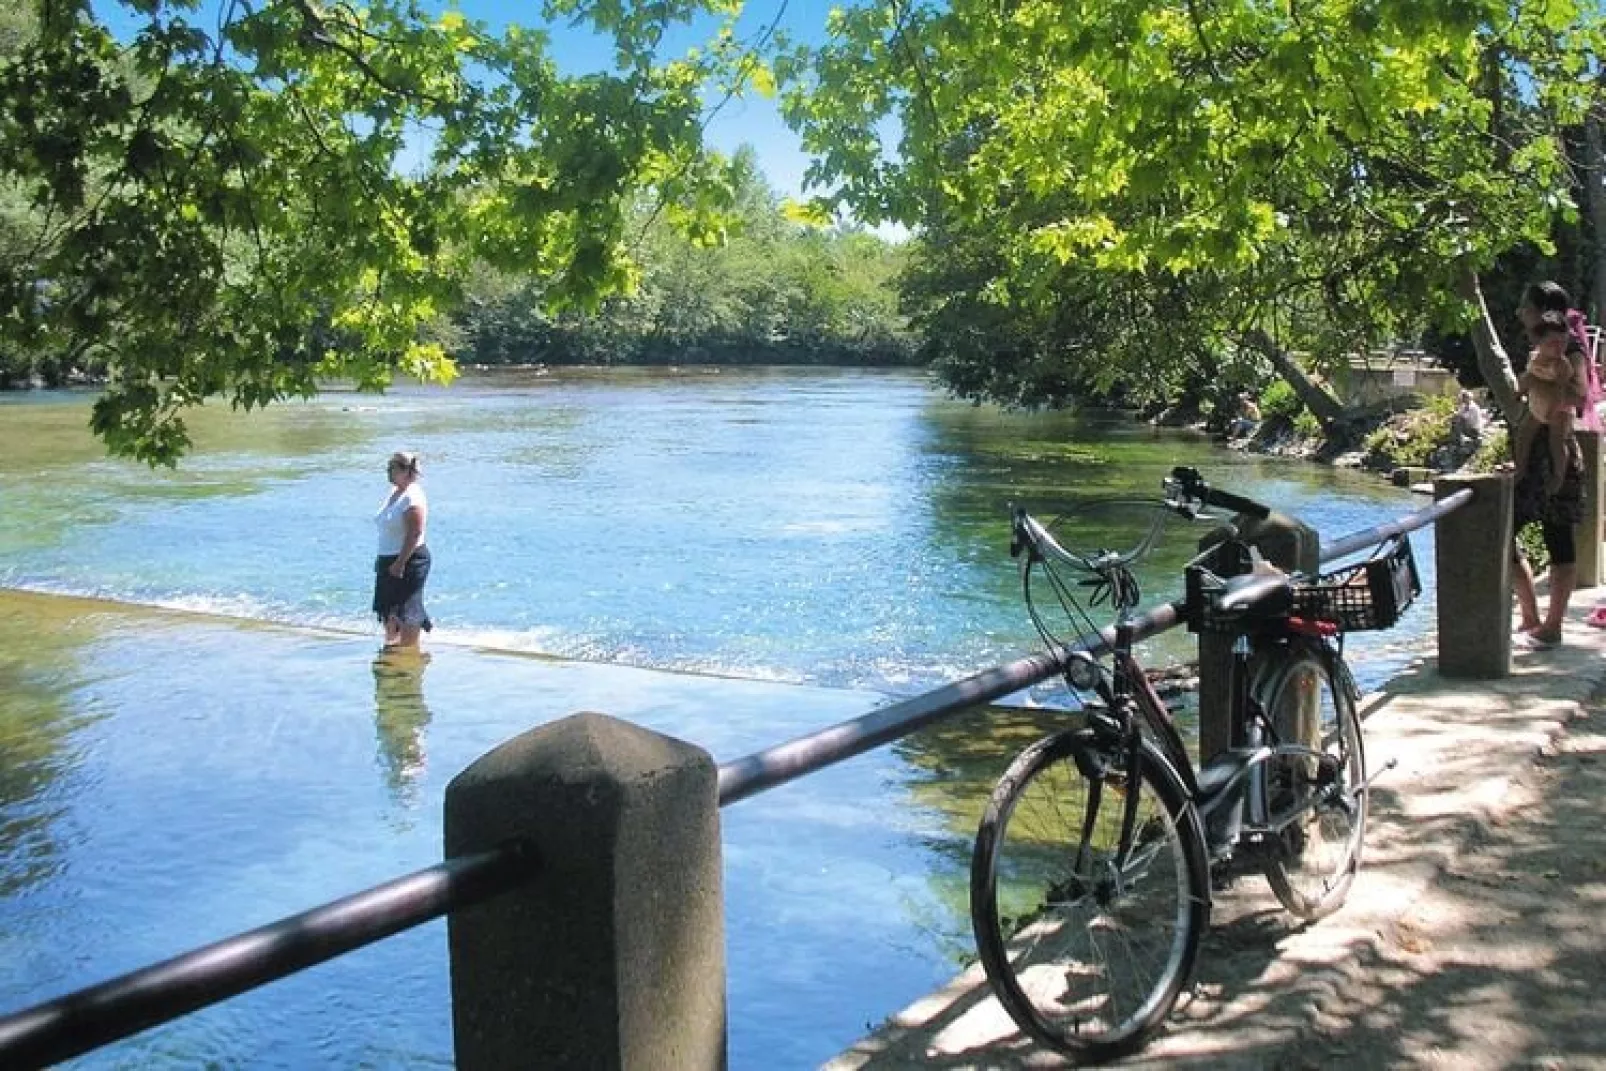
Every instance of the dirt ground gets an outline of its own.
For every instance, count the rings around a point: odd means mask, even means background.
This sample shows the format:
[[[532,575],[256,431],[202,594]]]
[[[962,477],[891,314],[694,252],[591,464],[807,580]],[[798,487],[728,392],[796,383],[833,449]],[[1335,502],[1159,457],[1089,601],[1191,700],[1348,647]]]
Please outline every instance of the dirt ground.
[[[1284,1067],[1553,1068],[1606,1068],[1606,1033],[1600,1020],[1606,1009],[1606,734],[1606,708],[1594,704],[1589,717],[1575,722],[1516,777],[1498,812],[1473,828],[1471,839],[1403,915],[1383,931],[1373,954],[1355,965],[1344,983],[1315,1003],[1310,1030],[1279,1065]]]
[[[1315,1068],[1606,1069],[1606,781],[1606,632],[1574,628],[1562,649],[1517,656],[1511,677],[1491,682],[1447,681],[1427,667],[1406,671],[1364,704],[1369,769],[1376,773],[1361,876],[1342,910],[1317,924],[1301,925],[1281,910],[1258,874],[1217,892],[1191,988],[1160,1035],[1121,1066],[1222,1071],[1302,1071]],[[978,966],[899,1014],[828,1066],[834,1071],[892,1071],[1063,1067],[1063,1059],[1028,1043],[993,999]]]
[[[1284,1071],[1324,1068],[1519,1069],[1606,1068],[1606,795],[1606,706],[1596,704],[1511,773],[1496,804],[1457,818],[1422,821],[1378,807],[1367,836],[1368,874],[1387,876],[1421,855],[1430,840],[1446,846],[1443,853],[1415,876],[1395,875],[1396,892],[1376,893],[1316,926],[1295,931],[1269,901],[1262,881],[1251,877],[1224,895],[1202,953],[1193,999],[1168,1034],[1132,1062],[1140,1066],[1197,1066]]]

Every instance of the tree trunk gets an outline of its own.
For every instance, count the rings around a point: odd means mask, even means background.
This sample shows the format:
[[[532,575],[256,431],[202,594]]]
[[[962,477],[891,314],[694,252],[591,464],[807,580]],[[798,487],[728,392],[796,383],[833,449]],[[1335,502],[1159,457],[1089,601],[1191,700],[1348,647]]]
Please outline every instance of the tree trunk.
[[[1460,281],[1459,289],[1463,297],[1473,304],[1477,315],[1471,327],[1471,334],[1479,369],[1509,427],[1516,428],[1522,419],[1523,405],[1510,359],[1503,348],[1483,298],[1476,273],[1468,269]]]
[[[1606,178],[1606,141],[1603,141],[1602,124],[1606,117],[1606,101],[1597,101],[1588,112],[1585,122],[1585,136],[1586,156],[1582,169],[1582,183],[1585,193],[1585,207],[1591,221],[1593,234],[1593,307],[1590,311],[1592,323],[1606,319],[1606,191],[1602,185]]]
[[[1307,376],[1294,360],[1292,356],[1275,343],[1263,330],[1255,329],[1247,334],[1246,341],[1269,360],[1279,374],[1293,389],[1300,400],[1326,429],[1345,416],[1345,407],[1322,387]]]

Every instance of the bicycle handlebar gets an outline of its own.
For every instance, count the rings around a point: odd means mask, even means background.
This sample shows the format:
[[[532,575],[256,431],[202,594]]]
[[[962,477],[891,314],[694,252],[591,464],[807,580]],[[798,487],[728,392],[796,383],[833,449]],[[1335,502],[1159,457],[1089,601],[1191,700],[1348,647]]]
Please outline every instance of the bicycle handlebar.
[[[1148,551],[1159,531],[1159,518],[1139,545],[1128,552],[1103,551],[1091,557],[1078,554],[1063,547],[1045,526],[1017,505],[1013,510],[1011,556],[1018,556],[1023,547],[1028,547],[1039,557],[1056,559],[1085,573],[1102,573],[1129,565]],[[1258,519],[1270,516],[1270,508],[1243,496],[1210,487],[1195,468],[1177,465],[1163,482],[1166,494],[1164,500],[1145,504],[1190,518],[1196,517],[1201,506],[1215,506]]]
[[[1209,486],[1195,468],[1178,465],[1164,482],[1168,493],[1168,504],[1179,511],[1191,514],[1194,510],[1193,504],[1216,506],[1258,519],[1264,519],[1270,515],[1270,508],[1247,498]]]

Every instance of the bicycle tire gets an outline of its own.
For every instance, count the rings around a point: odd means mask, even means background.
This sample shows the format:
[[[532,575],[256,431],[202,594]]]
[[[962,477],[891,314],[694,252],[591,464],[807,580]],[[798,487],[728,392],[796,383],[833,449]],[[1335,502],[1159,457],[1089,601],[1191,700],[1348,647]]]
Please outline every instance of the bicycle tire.
[[[1324,774],[1314,759],[1278,755],[1267,761],[1264,773],[1267,814],[1307,803],[1317,791],[1326,798],[1304,813],[1303,819],[1283,832],[1262,869],[1275,896],[1285,909],[1303,921],[1324,918],[1343,904],[1359,870],[1368,807],[1364,745],[1347,671],[1337,653],[1302,645],[1291,649],[1290,657],[1270,676],[1261,707],[1279,742],[1311,745],[1336,760],[1334,772]]]
[[[1041,1044],[1082,1060],[1107,1061],[1137,1050],[1161,1026],[1188,982],[1209,917],[1208,867],[1198,817],[1179,778],[1151,742],[1143,741],[1136,757],[1135,829],[1142,851],[1123,868],[1114,868],[1127,803],[1128,757],[1124,744],[1100,745],[1086,729],[1061,732],[1034,743],[1017,756],[996,785],[976,838],[971,871],[971,914],[979,955],[995,994],[1019,1027]],[[1152,966],[1155,973],[1130,985],[1116,976],[1128,969],[1143,970]],[[1111,753],[1111,769],[1091,777],[1102,748]],[[1100,944],[1124,945],[1113,957]]]

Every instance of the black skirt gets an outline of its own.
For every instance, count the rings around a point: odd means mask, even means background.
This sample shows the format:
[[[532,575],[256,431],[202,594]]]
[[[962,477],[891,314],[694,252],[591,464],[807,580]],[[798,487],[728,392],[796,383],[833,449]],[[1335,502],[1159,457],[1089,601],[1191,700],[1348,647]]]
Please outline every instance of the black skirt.
[[[1537,522],[1561,527],[1579,524],[1583,517],[1583,468],[1581,456],[1576,450],[1568,450],[1561,462],[1565,467],[1561,488],[1553,495],[1546,495],[1545,486],[1554,468],[1555,460],[1551,458],[1549,428],[1541,424],[1529,449],[1525,470],[1517,476],[1514,492],[1514,528],[1518,530],[1530,523]]]
[[[375,578],[372,609],[381,622],[395,618],[404,626],[415,626],[427,631],[432,630],[432,623],[423,603],[422,594],[430,569],[431,560],[427,548],[420,546],[409,557],[401,577],[390,576],[389,569],[399,555],[379,555],[375,562]]]

